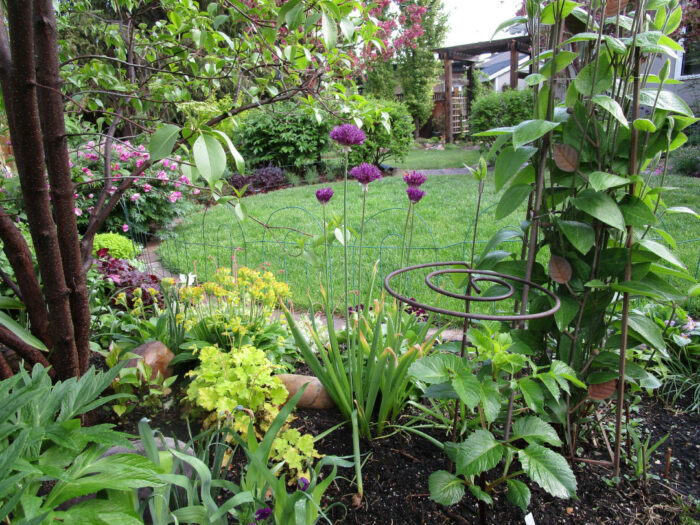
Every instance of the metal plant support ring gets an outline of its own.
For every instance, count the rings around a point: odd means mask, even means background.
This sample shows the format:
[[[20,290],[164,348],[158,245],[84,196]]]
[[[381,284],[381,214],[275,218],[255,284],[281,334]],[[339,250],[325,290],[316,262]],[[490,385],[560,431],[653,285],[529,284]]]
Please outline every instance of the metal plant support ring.
[[[443,266],[468,266],[462,261],[451,261],[420,264],[406,267],[388,274],[384,280],[384,286],[388,293],[401,302],[412,306],[440,314],[468,319],[507,321],[524,321],[544,318],[552,315],[558,311],[561,305],[561,301],[554,293],[539,285],[519,277],[492,271],[467,268],[454,268],[433,271],[425,277],[425,283],[432,290],[442,295],[461,300],[467,303],[474,301],[483,302],[497,302],[512,297],[514,293],[514,287],[509,281],[521,283],[539,291],[553,299],[554,305],[546,311],[526,314],[500,315],[491,315],[457,311],[444,309],[424,304],[400,294],[391,288],[390,280],[398,275],[424,268]],[[504,286],[508,289],[507,293],[492,297],[483,297],[450,292],[439,288],[431,280],[436,276],[447,274],[468,274],[471,282],[469,289],[473,289],[478,293],[482,292],[475,282],[490,282]]]

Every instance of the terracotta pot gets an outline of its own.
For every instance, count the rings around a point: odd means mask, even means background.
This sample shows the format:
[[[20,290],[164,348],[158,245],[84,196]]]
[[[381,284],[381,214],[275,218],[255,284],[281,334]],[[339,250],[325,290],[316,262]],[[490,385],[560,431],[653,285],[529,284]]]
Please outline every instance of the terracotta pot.
[[[289,393],[288,400],[296,394],[303,385],[308,384],[307,388],[298,403],[296,408],[328,409],[336,405],[329,395],[327,391],[316,377],[293,374],[279,374],[277,376],[282,382]]]

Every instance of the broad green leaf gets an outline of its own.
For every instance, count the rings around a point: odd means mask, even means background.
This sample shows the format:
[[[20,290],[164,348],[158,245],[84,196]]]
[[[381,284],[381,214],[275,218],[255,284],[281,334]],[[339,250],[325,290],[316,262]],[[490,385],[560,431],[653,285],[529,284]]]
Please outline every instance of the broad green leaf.
[[[0,324],[9,330],[22,341],[31,346],[42,351],[48,351],[48,348],[28,330],[20,325],[5,313],[0,310]]]
[[[602,53],[599,60],[590,63],[582,69],[574,80],[574,84],[577,91],[584,96],[593,96],[603,93],[612,87],[613,83],[613,73],[608,56]]]
[[[656,100],[656,108],[666,110],[689,117],[693,117],[693,112],[685,101],[678,94],[668,91],[661,91],[658,95],[657,101],[657,90],[650,88],[641,89],[640,96],[640,104],[653,108]]]
[[[245,173],[245,162],[241,154],[240,154],[227,134],[219,130],[214,130],[215,133],[219,134],[222,138],[228,147],[230,153],[234,160],[237,169],[239,173]]]
[[[563,498],[575,497],[577,485],[575,477],[568,464],[562,456],[549,449],[537,444],[530,444],[526,449],[520,450],[518,454],[521,465],[530,478],[553,496]]]
[[[596,104],[604,109],[626,128],[629,128],[629,123],[619,103],[610,97],[605,95],[596,95],[591,100]]]
[[[488,423],[492,423],[498,416],[501,406],[501,395],[495,382],[490,380],[480,384],[480,399],[484,413],[485,418]]]
[[[461,501],[465,493],[465,484],[459,477],[444,470],[439,470],[430,474],[429,481],[429,485],[430,497],[439,504],[447,506],[453,505]]]
[[[548,79],[545,75],[537,73],[534,73],[529,75],[524,79],[527,85],[529,86],[533,86],[543,82],[547,81]]]
[[[452,381],[452,385],[459,396],[461,401],[472,411],[478,404],[480,400],[480,385],[478,380],[471,369],[461,367]]]
[[[559,400],[561,394],[560,389],[556,380],[554,376],[551,372],[548,372],[543,374],[539,374],[536,376],[545,386],[555,400]]]
[[[533,380],[529,378],[520,379],[519,386],[524,400],[526,404],[533,412],[538,413],[542,412],[544,408],[544,396],[540,386]]]
[[[668,262],[680,268],[685,269],[685,267],[681,261],[667,248],[663,245],[657,242],[650,239],[643,239],[637,243],[642,246],[651,252],[657,255]]]
[[[196,166],[201,176],[206,180],[210,187],[214,186],[216,182],[222,175],[226,167],[226,156],[223,148],[213,135],[207,134],[200,134],[193,146],[193,153]]]
[[[642,118],[638,118],[632,123],[637,130],[652,133],[656,131],[656,127],[652,121],[648,119]]]
[[[517,230],[513,228],[507,228],[497,232],[487,243],[475,266],[478,268],[482,260],[498,245],[504,242],[522,238],[522,230]]]
[[[561,306],[558,311],[554,315],[557,328],[562,332],[576,316],[580,307],[577,301],[572,296],[560,296]]]
[[[323,12],[322,17],[322,31],[323,39],[327,52],[335,48],[337,41],[337,28],[334,20],[327,14]]]
[[[345,39],[349,41],[351,40],[355,31],[355,26],[351,19],[346,17],[340,20],[340,25],[341,31]]]
[[[411,364],[408,370],[409,375],[420,381],[430,384],[441,383],[449,381],[453,378],[456,370],[462,370],[465,366],[459,356],[452,354],[440,353],[436,353],[417,360]]]
[[[491,496],[477,485],[472,484],[468,486],[468,487],[471,494],[479,501],[483,501],[489,505],[493,505],[493,500]]]
[[[550,25],[555,23],[557,19],[564,20],[575,8],[581,5],[570,0],[557,0],[549,4],[542,10],[541,21],[544,24]]]
[[[590,189],[586,189],[580,193],[578,197],[571,200],[575,207],[597,219],[604,223],[624,231],[625,227],[624,218],[620,210],[615,202],[608,194]]]
[[[542,120],[526,120],[514,127],[513,134],[513,145],[516,150],[520,148],[524,145],[534,141],[540,138],[550,131],[559,126],[559,123]]]
[[[503,455],[504,449],[503,445],[495,439],[492,433],[484,429],[477,429],[464,441],[456,446],[456,470],[458,474],[465,475],[476,475],[494,468],[500,461]]]
[[[659,300],[672,301],[682,301],[686,296],[665,280],[650,272],[641,280],[635,280],[627,281],[611,285],[611,289],[622,293],[626,292],[635,295],[639,295]]]
[[[519,439],[524,439],[529,443],[548,443],[553,446],[560,446],[561,442],[555,430],[550,424],[535,416],[527,416],[516,419],[513,424],[513,435],[512,440]]]
[[[505,29],[514,25],[527,23],[527,17],[523,16],[516,16],[505,21],[500,24],[496,29],[493,34],[492,38],[499,32]]]
[[[18,299],[5,296],[0,296],[0,309],[24,309],[25,307],[24,303]]]
[[[509,135],[513,133],[514,127],[498,127],[500,128],[495,128],[482,132],[474,134],[474,136],[479,137],[498,136],[505,135]]]
[[[181,128],[172,124],[165,124],[158,127],[151,137],[149,143],[149,149],[150,161],[154,163],[159,160],[166,157],[171,154],[175,143],[180,132]]]
[[[285,21],[287,17],[288,13],[298,6],[301,2],[301,0],[288,0],[281,6],[279,12],[278,11],[277,24],[278,26],[282,26]]]
[[[552,69],[554,69],[553,73],[558,73],[567,67],[579,56],[578,53],[570,51],[560,51],[553,59],[548,61],[541,69],[541,74],[547,78],[552,75]]]
[[[526,484],[520,481],[512,479],[507,479],[507,488],[506,497],[508,501],[517,506],[525,513],[526,512],[530,502],[531,494],[529,489]]]
[[[285,16],[285,20],[288,27],[290,31],[294,31],[303,24],[304,20],[304,15],[305,7],[302,3],[298,3],[300,4],[288,11]]]
[[[694,210],[688,207],[670,207],[665,210],[666,213],[682,213],[691,215],[695,217],[696,218],[700,219],[700,214],[699,214]]]
[[[571,221],[558,220],[556,223],[559,228],[574,247],[581,253],[585,255],[595,243],[595,232],[592,226],[586,223]]]
[[[682,10],[681,6],[677,6],[670,14],[667,19],[666,24],[664,31],[665,34],[669,35],[676,31],[676,30],[680,25],[682,18]]]
[[[652,347],[660,351],[665,352],[666,346],[663,338],[663,334],[661,328],[649,318],[636,312],[630,312],[628,319],[628,328],[644,341],[648,343]]]
[[[498,156],[495,165],[495,188],[498,192],[505,184],[509,180],[515,175],[537,150],[535,147],[524,147],[516,150],[511,146],[507,146]]]
[[[615,188],[625,186],[631,183],[629,179],[612,174],[598,171],[592,173],[588,176],[591,186],[597,191],[603,191],[611,188]]]
[[[638,227],[644,227],[648,225],[653,225],[658,222],[656,217],[652,211],[645,202],[635,196],[627,195],[619,206],[627,225]]]
[[[576,377],[576,373],[570,366],[563,362],[555,359],[550,366],[550,372],[553,374],[559,385],[565,392],[570,393],[570,390],[567,381],[582,388],[586,388],[585,384]]]
[[[610,35],[605,35],[604,38],[605,42],[611,51],[618,54],[624,54],[627,50],[627,46],[619,39]]]
[[[528,197],[532,191],[532,187],[527,184],[520,184],[509,187],[503,194],[498,204],[495,215],[496,219],[500,220],[506,217],[516,210]]]

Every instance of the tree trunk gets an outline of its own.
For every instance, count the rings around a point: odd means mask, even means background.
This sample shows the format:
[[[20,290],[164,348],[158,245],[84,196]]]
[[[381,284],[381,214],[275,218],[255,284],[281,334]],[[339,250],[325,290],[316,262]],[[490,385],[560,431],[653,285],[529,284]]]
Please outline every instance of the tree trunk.
[[[33,18],[32,2],[24,0],[9,0],[7,4],[7,17],[10,35],[10,51],[9,84],[2,84],[3,98],[10,101],[13,117],[10,121],[10,130],[26,213],[44,289],[44,295],[49,312],[50,332],[53,337],[53,351],[51,360],[58,377],[62,379],[80,375],[80,369],[74,336],[70,304],[70,290],[66,284],[57,235],[50,204],[45,173],[43,141],[39,116],[35,73],[36,69],[32,22]]]
[[[83,269],[75,212],[74,189],[70,170],[61,90],[62,84],[59,70],[57,32],[55,17],[51,0],[36,0],[34,16],[36,54],[39,58],[37,66],[37,79],[39,87],[37,92],[49,180],[51,187],[51,195],[63,270],[70,293],[69,299],[76,346],[81,375],[88,370],[90,331],[91,319],[85,273]]]

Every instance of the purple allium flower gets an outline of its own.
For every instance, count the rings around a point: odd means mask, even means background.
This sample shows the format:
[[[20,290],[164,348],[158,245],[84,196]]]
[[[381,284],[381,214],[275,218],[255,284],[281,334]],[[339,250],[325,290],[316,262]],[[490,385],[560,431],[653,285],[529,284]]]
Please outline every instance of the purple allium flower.
[[[309,485],[309,481],[308,479],[304,477],[300,477],[298,482],[299,486],[299,487],[302,491],[306,491]]]
[[[329,187],[318,189],[315,193],[317,200],[323,205],[327,204],[330,200],[334,194],[333,189]]]
[[[255,520],[256,522],[265,520],[266,519],[270,517],[272,513],[272,509],[268,507],[264,507],[255,511]]]
[[[335,141],[344,146],[361,145],[365,141],[366,137],[365,133],[355,125],[351,124],[341,124],[341,125],[334,127],[330,133],[330,138]]]
[[[403,179],[409,187],[419,188],[426,180],[426,176],[421,172],[416,171],[412,171],[404,175]]]
[[[357,166],[356,166],[350,170],[350,175],[354,177],[358,181],[365,191],[370,183],[381,178],[381,171],[375,166],[367,163],[363,163]]]
[[[405,190],[411,203],[418,203],[422,198],[425,194],[425,192],[415,187],[409,187]]]

